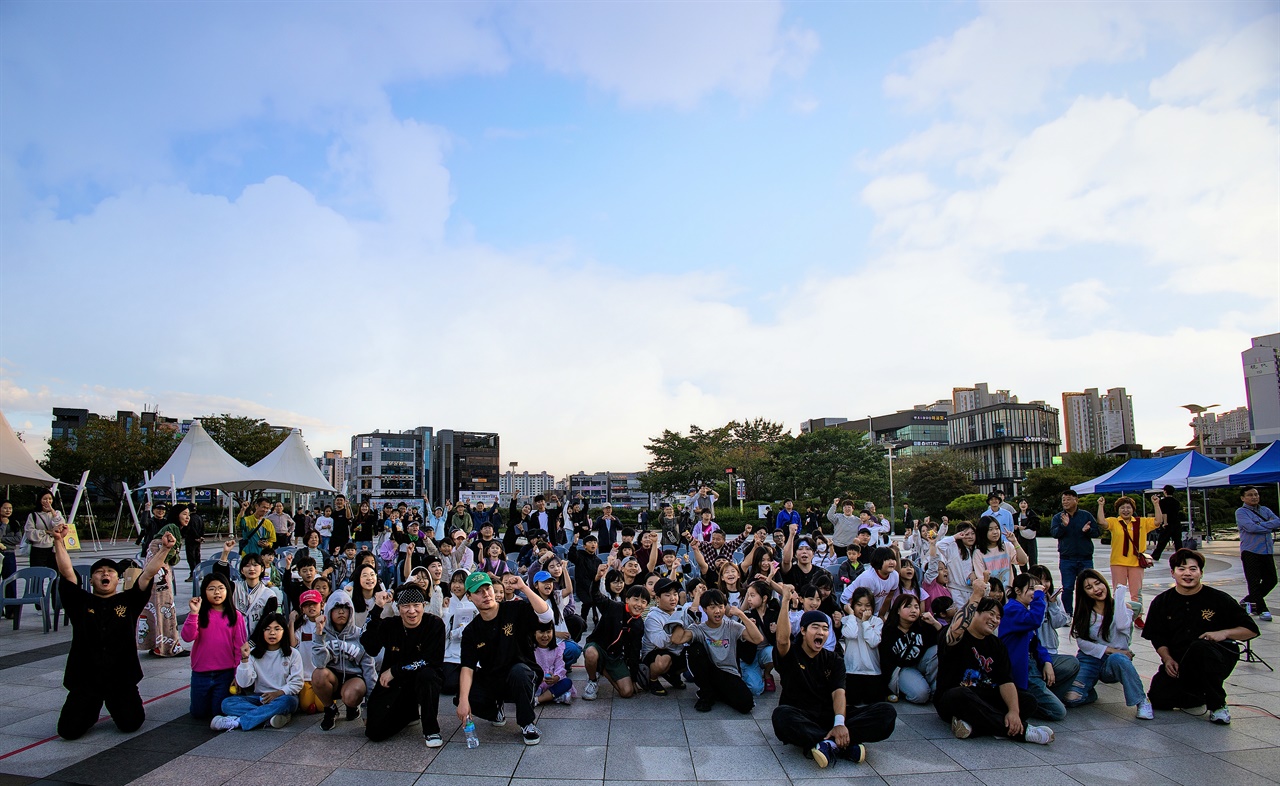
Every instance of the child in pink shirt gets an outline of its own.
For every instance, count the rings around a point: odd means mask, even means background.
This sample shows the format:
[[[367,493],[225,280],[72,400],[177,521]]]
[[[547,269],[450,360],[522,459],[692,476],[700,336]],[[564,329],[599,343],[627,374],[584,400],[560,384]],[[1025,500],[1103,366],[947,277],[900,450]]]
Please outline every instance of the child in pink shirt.
[[[241,647],[247,640],[246,623],[234,605],[232,594],[226,578],[216,573],[210,573],[202,582],[199,596],[190,600],[190,610],[182,629],[182,639],[193,643],[191,650],[192,676],[190,694],[190,712],[194,719],[208,719],[219,713],[222,703],[229,695],[236,668],[240,662]]]
[[[564,662],[564,643],[556,638],[554,622],[538,623],[534,630],[535,646],[534,655],[543,677],[537,689],[537,703],[542,704],[553,702],[570,705],[572,697],[576,694],[572,681],[567,675],[567,669]]]

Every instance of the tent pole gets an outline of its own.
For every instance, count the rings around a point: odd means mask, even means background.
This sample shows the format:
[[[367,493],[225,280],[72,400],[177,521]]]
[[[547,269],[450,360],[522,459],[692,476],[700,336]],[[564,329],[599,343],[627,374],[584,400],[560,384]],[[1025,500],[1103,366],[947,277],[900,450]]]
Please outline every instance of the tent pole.
[[[1187,508],[1188,521],[1190,522],[1190,530],[1193,535],[1194,533],[1194,519],[1192,515],[1192,501],[1189,481],[1186,486]]]
[[[1210,521],[1207,509],[1207,492],[1202,488],[1202,509],[1205,520],[1206,536],[1206,541],[1213,541]]]

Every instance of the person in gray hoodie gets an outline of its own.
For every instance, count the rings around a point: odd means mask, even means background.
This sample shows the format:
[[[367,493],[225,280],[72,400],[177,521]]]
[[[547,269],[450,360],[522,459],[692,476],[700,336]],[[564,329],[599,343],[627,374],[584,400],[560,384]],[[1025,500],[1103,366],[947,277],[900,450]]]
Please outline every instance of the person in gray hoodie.
[[[366,652],[360,640],[364,630],[353,623],[355,611],[350,595],[342,590],[336,590],[330,596],[325,607],[325,613],[311,641],[303,646],[311,646],[311,656],[315,669],[311,677],[312,688],[324,709],[321,730],[328,731],[335,727],[338,715],[338,698],[345,705],[347,722],[359,718],[361,702],[371,690],[376,677],[373,658]]]
[[[847,545],[855,540],[859,529],[862,525],[860,517],[854,513],[854,502],[846,499],[841,506],[841,499],[836,497],[827,513],[827,518],[834,526],[831,539],[839,551],[843,553]],[[836,512],[839,508],[843,512]]]

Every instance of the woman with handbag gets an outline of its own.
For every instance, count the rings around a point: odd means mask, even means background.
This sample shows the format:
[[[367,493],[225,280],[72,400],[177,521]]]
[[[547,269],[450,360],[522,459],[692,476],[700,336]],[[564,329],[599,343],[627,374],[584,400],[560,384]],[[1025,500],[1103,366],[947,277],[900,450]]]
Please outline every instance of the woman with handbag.
[[[23,534],[23,530],[18,521],[13,515],[13,505],[8,499],[0,500],[0,559],[2,559],[2,569],[0,569],[0,580],[6,579],[17,571],[17,557]],[[16,597],[16,585],[9,585],[5,590],[5,596],[11,598]],[[15,613],[13,609],[5,609],[4,619],[10,619]]]
[[[1140,629],[1144,627],[1142,616],[1142,590],[1144,570],[1152,565],[1152,559],[1143,552],[1149,534],[1157,528],[1153,519],[1140,519],[1135,516],[1136,504],[1130,497],[1122,496],[1114,502],[1115,517],[1105,517],[1105,497],[1099,496],[1097,520],[1104,523],[1106,531],[1110,533],[1111,545],[1110,562],[1113,586],[1124,586],[1129,588],[1128,606],[1133,612],[1134,626]]]
[[[29,563],[31,567],[47,567],[56,570],[52,532],[58,527],[66,523],[61,513],[53,508],[53,493],[43,488],[37,495],[37,510],[27,517],[24,528],[25,536],[30,548],[30,558]]]

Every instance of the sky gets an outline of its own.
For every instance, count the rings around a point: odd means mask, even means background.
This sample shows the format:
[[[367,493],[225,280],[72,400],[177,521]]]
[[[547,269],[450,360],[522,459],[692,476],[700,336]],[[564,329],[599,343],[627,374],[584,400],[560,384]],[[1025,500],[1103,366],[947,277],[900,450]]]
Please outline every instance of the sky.
[[[940,399],[977,382],[1061,407],[1061,392],[1124,386],[1132,394],[1138,440],[1151,448],[1191,439],[1184,403],[1244,405],[1240,355],[1252,337],[1280,330],[1280,3],[775,3],[87,3],[0,3],[0,407],[41,456],[55,405],[108,413],[153,407],[172,417],[229,412],[302,428],[311,452],[349,448],[352,433],[428,426],[501,433],[502,461],[549,472],[642,470],[649,436],[759,416],[795,430],[808,418],[877,415]]]

